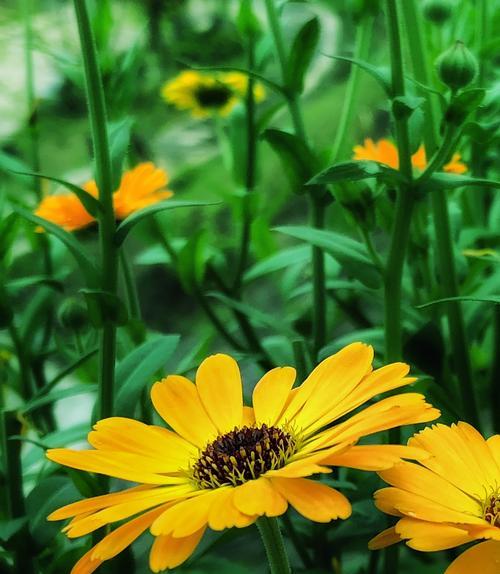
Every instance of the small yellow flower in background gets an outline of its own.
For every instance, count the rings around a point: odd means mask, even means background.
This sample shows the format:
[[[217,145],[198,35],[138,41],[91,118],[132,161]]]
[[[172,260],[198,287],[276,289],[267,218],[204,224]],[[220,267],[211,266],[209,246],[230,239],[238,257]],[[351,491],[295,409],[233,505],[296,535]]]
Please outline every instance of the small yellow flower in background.
[[[353,159],[358,160],[373,160],[385,164],[394,169],[399,169],[399,159],[397,147],[391,141],[384,139],[375,142],[370,138],[366,138],[363,145],[357,145],[353,148],[354,154]],[[451,173],[461,174],[467,171],[467,166],[461,162],[461,155],[458,153],[454,153],[451,161],[443,167],[443,171]],[[424,170],[427,165],[426,155],[424,146],[422,144],[412,156],[412,166],[420,171]]]
[[[330,465],[367,470],[383,470],[407,458],[418,460],[429,456],[423,449],[398,445],[355,445],[362,437],[401,425],[432,421],[440,415],[420,394],[406,393],[382,399],[337,424],[331,424],[380,394],[410,384],[408,365],[397,363],[372,371],[373,348],[355,342],[320,363],[300,386],[292,389],[296,374],[292,367],[275,368],[264,375],[254,388],[251,407],[243,405],[241,377],[237,362],[228,355],[213,355],[203,361],[197,371],[195,384],[183,376],[168,376],[152,386],[151,398],[157,412],[173,430],[118,417],[100,420],[87,437],[94,450],[78,451],[63,449],[48,450],[49,460],[74,468],[134,482],[140,485],[122,491],[76,502],[55,511],[49,516],[50,520],[72,519],[64,529],[69,538],[82,536],[108,524],[128,520],[105,537],[83,556],[72,570],[72,574],[89,574],[104,561],[114,557],[148,529],[155,538],[150,553],[150,568],[155,572],[181,564],[193,553],[207,528],[218,531],[233,527],[247,527],[263,515],[274,517],[285,513],[289,504],[310,521],[325,522],[351,516],[351,505],[345,496],[335,489],[307,477],[331,472]]]
[[[113,203],[116,220],[122,220],[132,213],[163,200],[169,198],[173,195],[171,191],[164,189],[168,182],[168,177],[166,171],[157,167],[151,162],[145,162],[124,173],[118,189],[113,193]],[[35,211],[35,214],[71,232],[82,229],[94,223],[96,219],[87,212],[75,194],[71,193],[64,193],[45,197]],[[94,197],[98,197],[98,189],[95,181],[91,180],[84,184],[83,188]],[[37,231],[42,229],[37,227]]]
[[[226,116],[231,112],[235,105],[245,97],[248,86],[248,77],[244,74],[237,72],[206,74],[188,70],[182,72],[175,78],[165,83],[161,91],[163,99],[181,110],[190,110],[193,117],[203,118],[215,115]],[[264,87],[257,81],[254,85],[254,94],[256,101],[262,101],[265,97]]]
[[[410,447],[426,450],[432,456],[417,463],[402,462],[378,474],[392,486],[375,492],[375,505],[384,512],[400,518],[395,526],[381,533],[370,542],[370,549],[382,548],[403,540],[412,548],[422,551],[432,551],[443,550],[479,540],[487,540],[468,549],[451,564],[445,574],[470,574],[477,571],[483,574],[498,574],[500,570],[500,434],[485,440],[478,431],[464,421],[450,427],[440,424],[424,429],[408,441]]]

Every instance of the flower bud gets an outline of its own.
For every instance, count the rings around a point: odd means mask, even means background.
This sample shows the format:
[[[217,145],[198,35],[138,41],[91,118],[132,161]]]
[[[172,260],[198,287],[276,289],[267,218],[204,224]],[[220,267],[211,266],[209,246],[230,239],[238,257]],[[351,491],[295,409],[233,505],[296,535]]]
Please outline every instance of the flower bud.
[[[425,18],[430,21],[436,24],[440,24],[444,22],[449,19],[452,14],[453,10],[453,2],[450,0],[426,0],[423,5],[423,13]]]
[[[60,323],[64,328],[79,331],[84,329],[89,324],[88,311],[86,305],[84,304],[76,298],[70,297],[63,302],[58,312],[58,318]]]
[[[478,65],[475,57],[461,41],[457,41],[454,45],[439,56],[436,62],[437,71],[440,79],[445,84],[454,92],[461,88],[465,87],[472,82],[477,73]]]

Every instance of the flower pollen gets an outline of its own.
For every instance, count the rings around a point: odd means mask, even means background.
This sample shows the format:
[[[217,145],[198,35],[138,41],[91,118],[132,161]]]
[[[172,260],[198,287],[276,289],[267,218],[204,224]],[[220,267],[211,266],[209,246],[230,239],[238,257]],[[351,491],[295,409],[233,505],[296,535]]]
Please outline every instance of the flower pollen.
[[[296,450],[297,444],[295,438],[289,433],[279,428],[263,424],[258,427],[248,427],[236,428],[232,431],[218,437],[203,450],[193,467],[193,477],[200,488],[211,489],[226,485],[236,486],[257,478],[268,471],[278,469],[283,467]]]

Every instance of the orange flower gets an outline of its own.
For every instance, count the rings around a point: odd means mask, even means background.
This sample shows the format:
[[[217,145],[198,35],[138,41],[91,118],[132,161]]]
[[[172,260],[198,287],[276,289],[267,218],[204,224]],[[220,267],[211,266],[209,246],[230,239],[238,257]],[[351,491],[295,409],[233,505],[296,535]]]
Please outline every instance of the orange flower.
[[[124,173],[118,189],[113,193],[113,203],[116,220],[122,220],[134,212],[173,196],[171,191],[164,189],[168,181],[168,176],[165,170],[158,168],[151,162],[138,164],[135,168]],[[86,211],[76,195],[69,193],[45,197],[36,209],[35,214],[61,227],[67,231],[75,231],[86,227],[95,222],[95,218]],[[98,198],[99,192],[95,181],[91,180],[82,185],[83,189],[93,196]]]
[[[364,139],[364,145],[357,145],[353,148],[355,160],[373,160],[384,164],[394,169],[399,169],[399,162],[398,151],[396,147],[391,141],[384,139],[375,142],[370,138]],[[455,152],[450,162],[443,167],[443,171],[451,173],[461,174],[467,171],[467,166],[461,162],[461,155]],[[412,156],[412,166],[421,171],[427,166],[425,149],[422,144]]]

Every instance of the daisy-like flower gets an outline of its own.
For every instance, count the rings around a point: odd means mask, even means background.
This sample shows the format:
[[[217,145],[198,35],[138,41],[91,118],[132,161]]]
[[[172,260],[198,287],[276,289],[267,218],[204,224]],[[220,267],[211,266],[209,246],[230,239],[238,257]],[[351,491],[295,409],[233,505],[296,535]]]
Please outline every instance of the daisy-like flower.
[[[421,551],[435,551],[448,549],[471,542],[482,541],[466,550],[450,565],[445,574],[470,574],[475,571],[484,574],[498,574],[500,570],[500,434],[485,440],[478,431],[464,421],[450,426],[439,424],[429,427],[412,437],[407,444],[411,447],[426,450],[431,456],[416,463],[404,461],[378,474],[391,486],[375,492],[375,504],[381,511],[400,518],[395,526],[384,531],[370,542],[370,548],[379,549],[403,540],[412,548]]]
[[[391,141],[384,139],[375,142],[370,138],[366,138],[363,145],[357,145],[353,148],[354,154],[353,159],[358,160],[373,160],[384,164],[394,169],[399,169],[399,159],[397,147]],[[454,153],[450,162],[443,167],[443,171],[457,174],[461,174],[467,171],[467,166],[461,162],[461,155],[458,153]],[[426,155],[424,146],[422,144],[412,156],[412,166],[420,171],[424,170],[427,165]]]
[[[188,70],[182,72],[175,78],[165,83],[161,91],[163,99],[181,110],[190,110],[193,117],[202,118],[216,115],[221,116],[226,116],[231,112],[235,105],[245,97],[248,87],[248,77],[244,74],[237,72],[206,74]],[[255,82],[253,87],[255,100],[259,102],[263,100],[266,95],[262,84]]]
[[[157,167],[151,162],[145,162],[124,173],[118,189],[113,193],[113,204],[116,220],[122,220],[132,213],[150,205],[171,197],[173,193],[165,188],[168,182],[168,177],[166,171]],[[82,229],[92,224],[96,221],[85,209],[76,195],[71,193],[46,196],[36,209],[35,214],[71,232]],[[97,198],[99,194],[96,182],[92,179],[82,186],[88,193]]]
[[[351,511],[350,503],[339,491],[308,477],[315,474],[331,472],[330,465],[367,470],[388,469],[403,458],[419,459],[429,455],[419,448],[397,445],[355,445],[361,437],[402,425],[433,420],[440,415],[420,394],[406,393],[382,399],[341,422],[335,422],[377,395],[409,384],[408,365],[397,363],[372,371],[373,348],[356,342],[320,363],[300,386],[294,388],[295,370],[290,367],[275,368],[264,375],[253,389],[252,407],[243,405],[241,376],[236,360],[219,353],[204,360],[196,372],[196,384],[181,376],[171,375],[153,385],[151,395],[153,406],[172,430],[119,417],[100,420],[87,438],[94,450],[78,451],[66,449],[48,450],[47,455],[50,460],[73,468],[102,474],[140,484],[126,490],[80,501],[58,509],[49,516],[50,520],[72,519],[64,530],[70,538],[82,536],[108,524],[129,520],[105,537],[83,556],[73,569],[71,574],[87,574],[117,554],[148,529],[155,538],[150,553],[150,568],[155,572],[181,564],[192,554],[207,528],[218,531],[228,528],[249,526],[262,516],[275,517],[285,513],[289,504],[307,519],[320,522],[349,518]]]

